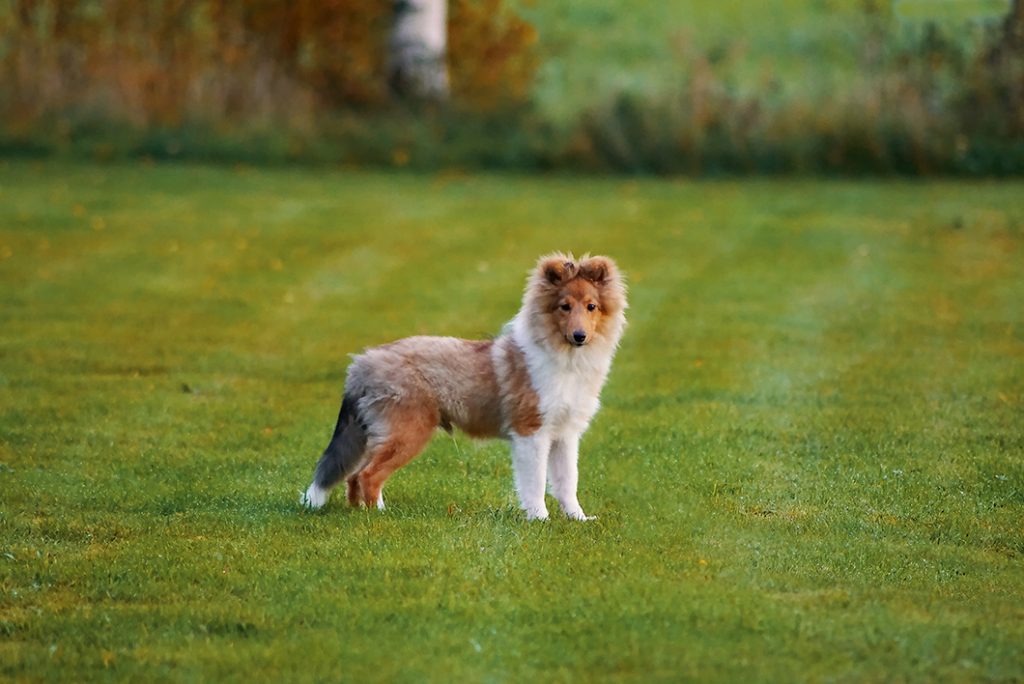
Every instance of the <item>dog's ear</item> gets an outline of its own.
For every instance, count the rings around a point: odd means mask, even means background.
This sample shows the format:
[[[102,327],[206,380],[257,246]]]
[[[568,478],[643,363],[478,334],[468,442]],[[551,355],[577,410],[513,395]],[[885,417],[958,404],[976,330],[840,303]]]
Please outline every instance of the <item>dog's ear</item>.
[[[617,273],[617,269],[614,261],[607,257],[599,256],[587,258],[580,262],[579,269],[580,275],[584,278],[598,285],[602,285],[614,279]]]
[[[596,256],[580,260],[579,271],[581,276],[594,284],[599,289],[602,311],[609,315],[613,315],[622,311],[627,307],[625,281],[615,262],[610,257]]]
[[[538,265],[538,273],[545,281],[553,285],[557,285],[573,278],[576,272],[577,267],[570,257],[562,255],[552,255],[541,260]]]

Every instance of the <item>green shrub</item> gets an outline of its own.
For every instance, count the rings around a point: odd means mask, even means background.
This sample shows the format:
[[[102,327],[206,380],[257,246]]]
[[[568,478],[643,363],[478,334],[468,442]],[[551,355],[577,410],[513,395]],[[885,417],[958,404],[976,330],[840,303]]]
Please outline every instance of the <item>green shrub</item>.
[[[1012,12],[999,27],[989,27],[972,48],[950,38],[935,24],[903,30],[868,8],[862,35],[858,77],[842,85],[804,86],[797,92],[780,94],[775,80],[763,89],[743,93],[734,83],[732,62],[693,52],[680,56],[686,67],[677,89],[652,98],[623,93],[585,112],[572,132],[563,158],[569,166],[633,172],[682,173],[815,172],[924,174],[935,173],[1012,174],[1024,171],[1024,18]]]

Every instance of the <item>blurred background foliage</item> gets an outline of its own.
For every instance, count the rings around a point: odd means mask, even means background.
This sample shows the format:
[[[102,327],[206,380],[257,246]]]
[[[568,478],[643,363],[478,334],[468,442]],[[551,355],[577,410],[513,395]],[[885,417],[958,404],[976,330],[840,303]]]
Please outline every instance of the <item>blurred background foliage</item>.
[[[448,49],[452,97],[444,104],[398,101],[387,92],[385,67],[391,3],[348,0],[0,0],[0,154],[209,159],[236,162],[310,162],[443,168],[561,169],[642,173],[875,173],[1003,175],[1024,172],[1024,5],[1018,0],[875,1],[791,0],[775,3],[677,1],[669,3],[551,0],[449,0]]]

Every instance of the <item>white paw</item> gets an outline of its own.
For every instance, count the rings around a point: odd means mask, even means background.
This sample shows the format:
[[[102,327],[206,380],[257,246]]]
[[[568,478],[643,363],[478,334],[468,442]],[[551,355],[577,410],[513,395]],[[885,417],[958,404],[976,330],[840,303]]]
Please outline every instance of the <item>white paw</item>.
[[[377,509],[381,511],[385,511],[385,505],[382,491],[378,493],[376,505]]]
[[[598,516],[590,516],[586,515],[582,509],[578,509],[580,510],[566,511],[565,513],[568,518],[573,520],[582,521],[589,521],[596,520]]]
[[[526,518],[528,521],[539,520],[544,521],[549,519],[549,513],[545,507],[538,508],[529,508],[525,509]]]
[[[302,505],[312,510],[318,509],[326,504],[330,494],[329,490],[318,487],[315,483],[310,485],[306,492],[302,495],[301,500]]]

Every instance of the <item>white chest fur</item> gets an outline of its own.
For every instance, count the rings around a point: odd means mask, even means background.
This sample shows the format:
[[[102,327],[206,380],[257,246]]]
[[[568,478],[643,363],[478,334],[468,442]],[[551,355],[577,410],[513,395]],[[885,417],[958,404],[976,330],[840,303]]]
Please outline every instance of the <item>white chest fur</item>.
[[[579,348],[551,349],[546,345],[531,338],[518,319],[513,326],[513,336],[518,345],[523,349],[533,388],[537,391],[544,429],[552,433],[583,433],[599,407],[599,394],[607,376],[615,349],[613,344],[594,344]]]

